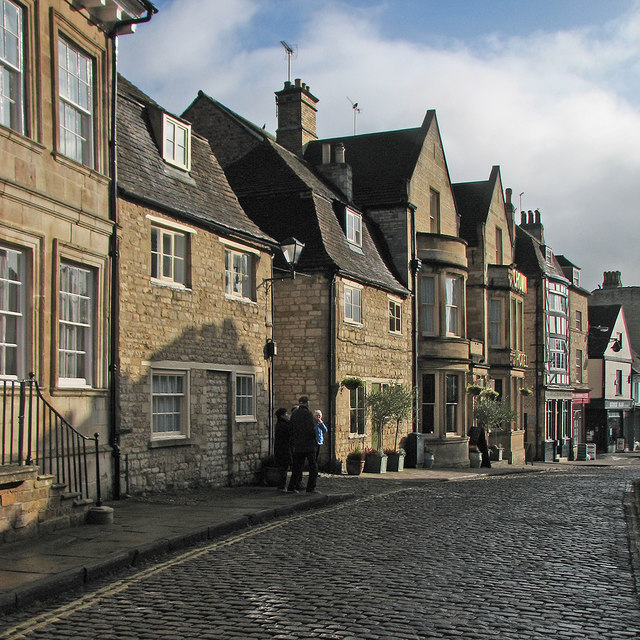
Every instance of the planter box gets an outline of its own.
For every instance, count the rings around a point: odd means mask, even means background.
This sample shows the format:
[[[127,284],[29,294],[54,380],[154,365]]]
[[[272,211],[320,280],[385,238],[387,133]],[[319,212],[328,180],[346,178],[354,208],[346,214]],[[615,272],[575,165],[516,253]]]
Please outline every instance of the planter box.
[[[280,479],[280,468],[276,467],[263,467],[263,473],[265,484],[273,487],[278,486]]]
[[[480,468],[482,459],[482,454],[478,451],[469,451],[470,468]]]
[[[346,469],[348,475],[360,475],[364,467],[365,463],[365,459],[346,459]]]
[[[403,454],[393,453],[395,454],[388,454],[387,465],[386,470],[390,472],[398,472],[403,471],[404,467],[404,461],[405,455]]]
[[[490,456],[490,460],[493,461],[501,461],[503,456],[503,448],[491,447],[489,450]]]
[[[429,469],[433,467],[434,461],[434,454],[425,451],[424,455],[423,468]]]
[[[370,455],[365,455],[365,462],[364,471],[367,473],[385,473],[387,469],[387,455],[380,456],[376,454]]]

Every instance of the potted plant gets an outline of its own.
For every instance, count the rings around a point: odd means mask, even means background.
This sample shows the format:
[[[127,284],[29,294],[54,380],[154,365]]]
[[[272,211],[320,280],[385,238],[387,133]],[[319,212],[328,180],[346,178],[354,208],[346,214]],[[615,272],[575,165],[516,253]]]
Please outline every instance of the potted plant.
[[[261,464],[261,471],[264,484],[268,486],[278,486],[280,477],[280,470],[276,463],[274,455],[269,455],[262,459]]]
[[[466,390],[467,394],[474,396],[480,395],[483,389],[483,387],[475,383],[470,383],[472,384],[467,385]]]
[[[425,445],[424,453],[424,457],[423,468],[431,469],[433,466],[435,458],[435,454],[433,450],[429,448]]]
[[[397,450],[393,449],[385,449],[384,453],[387,457],[387,471],[394,472],[398,472],[403,471],[404,467],[405,450],[402,447]]]
[[[504,447],[500,445],[493,445],[489,448],[490,458],[491,461],[500,461],[503,459],[503,455]]]
[[[364,381],[360,378],[353,376],[345,376],[341,382],[341,386],[346,388],[350,390],[358,389],[359,388],[364,387]]]
[[[387,456],[381,451],[367,447],[365,450],[365,460],[364,471],[368,473],[386,473],[387,463]]]
[[[516,412],[502,402],[499,398],[499,394],[491,389],[484,389],[478,397],[474,399],[473,408],[473,414],[475,425],[479,428],[483,429],[488,436],[493,428],[505,422],[509,423],[516,419],[517,415]],[[502,455],[495,452],[493,456]]]
[[[347,454],[346,461],[346,467],[348,475],[360,475],[364,467],[365,463],[365,457],[363,452],[358,446],[354,450]]]

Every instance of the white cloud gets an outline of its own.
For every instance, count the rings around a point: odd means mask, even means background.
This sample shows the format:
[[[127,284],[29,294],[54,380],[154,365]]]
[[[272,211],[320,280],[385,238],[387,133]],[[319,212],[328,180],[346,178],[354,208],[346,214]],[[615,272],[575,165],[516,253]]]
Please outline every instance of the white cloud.
[[[436,108],[453,181],[487,179],[492,164],[501,164],[504,185],[513,187],[515,195],[524,190],[523,207],[541,209],[548,244],[583,268],[583,284],[591,289],[601,281],[602,270],[621,269],[624,284],[640,284],[640,265],[635,257],[635,237],[640,229],[635,208],[640,200],[640,113],[638,108],[640,56],[640,7],[601,27],[551,33],[536,32],[525,38],[501,39],[491,35],[465,44],[458,42],[445,47],[382,37],[384,13],[349,10],[343,6],[301,4],[301,31],[291,37],[300,47],[293,64],[293,77],[301,77],[319,99],[318,132],[321,137],[352,134],[353,112],[346,96],[359,102],[358,133],[420,126],[427,108]],[[275,130],[274,91],[281,88],[286,75],[286,58],[277,41],[272,47],[252,48],[250,35],[269,11],[269,4],[246,0],[223,4],[183,0],[172,4],[122,44],[124,74],[168,108],[180,113],[201,89],[258,124]]]

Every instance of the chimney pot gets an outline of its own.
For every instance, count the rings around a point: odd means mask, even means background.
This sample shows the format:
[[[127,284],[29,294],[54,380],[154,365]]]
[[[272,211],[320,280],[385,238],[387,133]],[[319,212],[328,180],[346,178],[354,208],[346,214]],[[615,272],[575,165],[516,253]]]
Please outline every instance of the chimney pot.
[[[535,211],[535,222],[536,224],[540,224],[541,222],[541,217],[540,212],[537,208]]]
[[[345,148],[343,142],[336,143],[335,152],[335,159],[336,163],[344,164],[346,162],[345,157]]]
[[[512,190],[511,188],[507,188],[505,194],[506,192],[506,202],[507,204],[511,204]]]
[[[532,211],[530,209],[528,212],[528,224],[533,225],[534,223],[534,215]]]
[[[297,87],[301,87],[301,80],[300,78],[296,78],[295,81],[295,86]]]
[[[521,217],[521,221],[520,224],[522,225],[526,225],[527,217],[527,215],[525,211],[521,211],[520,213]]]
[[[330,164],[331,160],[331,147],[330,143],[323,143],[322,146],[322,163],[323,165],[328,164]]]

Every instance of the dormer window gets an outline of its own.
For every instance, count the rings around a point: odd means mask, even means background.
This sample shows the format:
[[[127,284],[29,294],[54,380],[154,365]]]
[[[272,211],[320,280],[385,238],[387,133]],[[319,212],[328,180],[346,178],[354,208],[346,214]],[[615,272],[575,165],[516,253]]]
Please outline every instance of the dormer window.
[[[348,208],[346,208],[346,233],[347,241],[355,247],[362,248],[362,215]]]
[[[549,247],[545,247],[545,257],[546,261],[549,265],[553,263],[553,253],[551,248]]]
[[[186,171],[190,171],[191,139],[191,126],[172,117],[164,113],[163,120],[163,158],[167,163]]]
[[[573,278],[572,278],[574,286],[580,286],[580,270],[574,268],[573,271]]]

